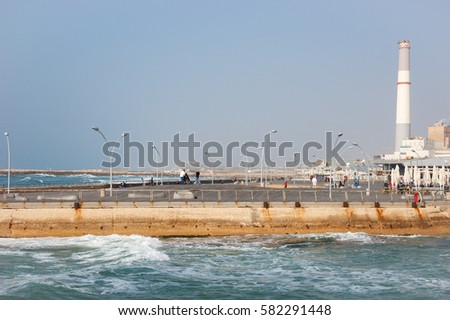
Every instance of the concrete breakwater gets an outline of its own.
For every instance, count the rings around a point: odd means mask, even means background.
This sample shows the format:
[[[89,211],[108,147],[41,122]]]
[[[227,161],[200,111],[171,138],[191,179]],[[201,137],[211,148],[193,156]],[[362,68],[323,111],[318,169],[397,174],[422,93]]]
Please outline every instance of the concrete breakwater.
[[[99,235],[119,234],[123,235],[136,234],[147,236],[210,236],[252,234],[295,234],[337,232],[364,232],[372,234],[410,234],[433,235],[450,235],[450,208],[436,205],[416,208],[403,204],[376,207],[367,205],[344,206],[333,203],[324,204],[316,203],[307,204],[291,203],[274,204],[258,203],[223,206],[218,206],[213,203],[197,205],[179,203],[170,207],[154,205],[141,206],[131,205],[122,208],[113,203],[103,203],[100,207],[82,203],[73,203],[61,207],[53,206],[46,207],[29,205],[22,207],[0,208],[0,237],[17,237],[80,236],[88,234]]]

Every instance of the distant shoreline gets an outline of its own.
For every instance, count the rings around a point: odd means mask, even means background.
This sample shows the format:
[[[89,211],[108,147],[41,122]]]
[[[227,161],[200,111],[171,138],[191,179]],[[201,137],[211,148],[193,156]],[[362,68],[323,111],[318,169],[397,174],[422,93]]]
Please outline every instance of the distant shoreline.
[[[42,169],[11,169],[11,174],[47,174],[60,175],[81,174],[104,175],[109,175],[109,170],[97,169],[66,169],[62,170]],[[117,169],[113,171],[115,175],[135,175],[154,174],[156,171],[144,171],[140,172],[134,171],[130,171]],[[0,174],[7,174],[7,169],[0,169]]]

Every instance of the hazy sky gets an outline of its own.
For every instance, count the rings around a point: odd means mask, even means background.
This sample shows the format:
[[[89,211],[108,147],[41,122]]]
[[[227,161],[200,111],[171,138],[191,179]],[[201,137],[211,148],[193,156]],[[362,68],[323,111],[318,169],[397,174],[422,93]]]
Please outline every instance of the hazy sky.
[[[411,95],[412,131],[414,135],[426,135],[426,128],[436,120],[450,117],[450,1],[394,1],[390,0],[362,1],[302,1],[210,1],[102,1],[96,0],[50,1],[22,1],[0,0],[0,130],[10,132],[13,168],[71,169],[98,168],[105,158],[101,153],[102,138],[90,128],[97,125],[109,139],[116,140],[123,131],[130,132],[131,141],[171,142],[177,132],[184,141],[193,132],[201,143],[215,140],[225,144],[231,141],[261,141],[264,134],[272,129],[279,130],[274,137],[278,142],[292,141],[299,152],[306,142],[315,140],[324,143],[325,131],[344,132],[343,137],[364,147],[371,155],[392,152],[394,147],[396,92],[398,55],[397,42],[403,39],[411,40]],[[0,167],[6,167],[6,142],[2,135],[0,143]],[[351,150],[347,154],[358,157],[358,153]]]

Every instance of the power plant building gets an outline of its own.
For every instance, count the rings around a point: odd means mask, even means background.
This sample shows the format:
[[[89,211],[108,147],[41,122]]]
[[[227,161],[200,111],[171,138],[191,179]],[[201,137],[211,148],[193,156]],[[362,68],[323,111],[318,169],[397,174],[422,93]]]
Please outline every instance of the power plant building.
[[[398,42],[399,48],[398,80],[397,83],[397,95],[396,118],[396,129],[395,152],[399,152],[403,140],[409,139],[411,136],[410,105],[410,84],[411,86],[410,77],[410,42],[407,40],[403,40]]]
[[[411,160],[420,160],[421,165],[437,165],[450,166],[450,126],[446,124],[444,120],[437,121],[433,126],[428,127],[428,137],[412,137],[411,132],[410,109],[410,53],[411,45],[408,40],[403,40],[398,42],[399,58],[397,88],[396,121],[395,152],[392,154],[386,154],[375,158],[375,162],[383,165],[385,169],[397,165],[410,164]]]

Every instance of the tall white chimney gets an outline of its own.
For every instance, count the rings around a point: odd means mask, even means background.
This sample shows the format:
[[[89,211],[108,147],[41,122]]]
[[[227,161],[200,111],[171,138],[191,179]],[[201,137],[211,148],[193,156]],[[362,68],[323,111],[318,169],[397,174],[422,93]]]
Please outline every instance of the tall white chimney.
[[[395,151],[399,153],[402,141],[402,140],[409,139],[411,135],[410,106],[410,42],[407,40],[398,41],[399,49],[399,62],[398,71],[397,94],[396,124],[396,134]]]

